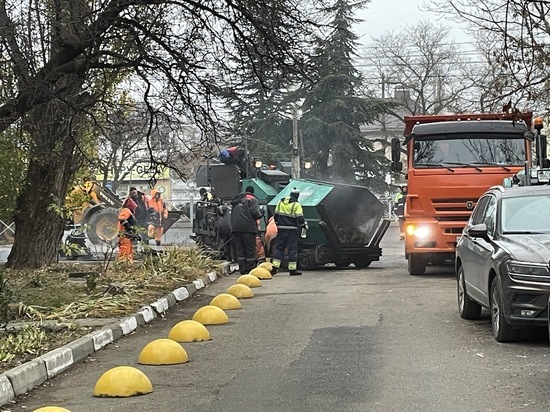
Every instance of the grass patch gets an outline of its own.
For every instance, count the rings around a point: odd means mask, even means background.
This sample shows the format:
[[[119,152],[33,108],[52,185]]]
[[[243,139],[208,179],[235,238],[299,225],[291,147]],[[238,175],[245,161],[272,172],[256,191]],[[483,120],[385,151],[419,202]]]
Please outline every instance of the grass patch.
[[[0,267],[0,327],[0,342],[7,342],[5,347],[0,345],[0,370],[64,344],[74,338],[91,332],[78,326],[78,319],[93,318],[118,318],[134,313],[144,304],[152,302],[173,290],[198,278],[208,272],[219,268],[220,263],[201,253],[198,248],[173,247],[157,255],[149,254],[142,260],[131,264],[120,262],[112,263],[107,272],[101,270],[101,264],[65,262],[38,270],[11,270]],[[63,329],[62,333],[42,328],[41,325],[52,322],[75,323],[74,327]],[[17,330],[5,326],[18,322]],[[26,329],[25,323],[33,323],[33,329]],[[11,346],[25,349],[19,353]],[[21,340],[26,343],[17,345]]]

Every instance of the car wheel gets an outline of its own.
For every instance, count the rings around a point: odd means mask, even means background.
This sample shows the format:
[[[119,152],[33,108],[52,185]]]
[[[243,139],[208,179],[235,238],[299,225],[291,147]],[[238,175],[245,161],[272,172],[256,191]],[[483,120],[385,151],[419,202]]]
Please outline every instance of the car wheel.
[[[351,263],[350,261],[336,261],[335,264],[336,267],[339,268],[344,268],[348,267]]]
[[[411,275],[424,275],[426,267],[427,261],[425,256],[421,254],[409,254],[408,259],[408,270]]]
[[[476,302],[470,299],[467,293],[466,288],[463,266],[458,267],[457,282],[457,290],[458,308],[459,314],[462,319],[475,320],[480,319],[481,311],[481,306]]]
[[[368,258],[362,258],[357,260],[356,260],[353,262],[356,268],[361,269],[369,267],[372,262],[372,260]]]
[[[512,328],[505,319],[503,307],[504,306],[503,301],[502,290],[500,278],[497,275],[493,280],[491,287],[491,319],[493,334],[495,338],[498,342],[511,342],[516,341],[519,337],[520,331]]]

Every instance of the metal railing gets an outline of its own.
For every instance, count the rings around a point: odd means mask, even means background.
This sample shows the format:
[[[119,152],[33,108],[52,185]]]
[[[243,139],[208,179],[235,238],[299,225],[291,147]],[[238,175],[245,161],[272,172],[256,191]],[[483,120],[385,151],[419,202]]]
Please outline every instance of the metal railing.
[[[382,199],[378,199],[383,203],[384,207],[384,213],[383,218],[389,220],[393,222],[397,222],[398,221],[398,217],[393,212],[393,207],[394,203],[392,199],[388,198],[380,198]]]
[[[171,209],[180,210],[184,211],[184,215],[192,222],[194,219],[194,204],[199,201],[199,197],[190,196],[188,197],[180,197],[167,199],[168,204],[170,205]]]
[[[15,231],[15,223],[13,222],[9,224],[1,220],[0,221],[0,239],[4,239],[9,240],[13,238]]]

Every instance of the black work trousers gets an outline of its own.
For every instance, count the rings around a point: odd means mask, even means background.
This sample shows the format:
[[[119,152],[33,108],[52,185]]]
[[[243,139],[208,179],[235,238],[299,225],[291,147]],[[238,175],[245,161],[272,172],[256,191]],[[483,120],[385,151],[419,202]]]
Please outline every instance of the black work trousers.
[[[288,256],[288,269],[292,271],[297,269],[298,240],[298,230],[279,229],[276,238],[276,244],[273,256],[273,263],[275,267],[279,268],[284,257],[285,249],[286,249]]]
[[[233,232],[234,242],[236,246],[237,252],[237,261],[239,265],[239,272],[242,274],[246,274],[250,272],[256,265],[256,233],[238,232]]]

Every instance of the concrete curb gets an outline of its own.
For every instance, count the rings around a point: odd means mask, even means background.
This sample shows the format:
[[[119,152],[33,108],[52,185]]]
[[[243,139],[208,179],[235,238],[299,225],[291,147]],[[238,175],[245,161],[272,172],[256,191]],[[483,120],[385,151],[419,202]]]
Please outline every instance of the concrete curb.
[[[109,344],[137,330],[139,326],[149,323],[158,317],[164,316],[166,312],[178,303],[190,298],[199,290],[203,289],[207,284],[215,282],[220,276],[215,272],[209,272],[201,279],[195,280],[191,283],[176,289],[149,305],[143,305],[136,313],[75,340],[61,347],[46,353],[35,359],[20,365],[0,375],[0,407],[14,400],[16,396],[24,394],[65,371],[75,364],[80,362]],[[223,276],[229,274],[229,263],[223,263],[221,270]]]

